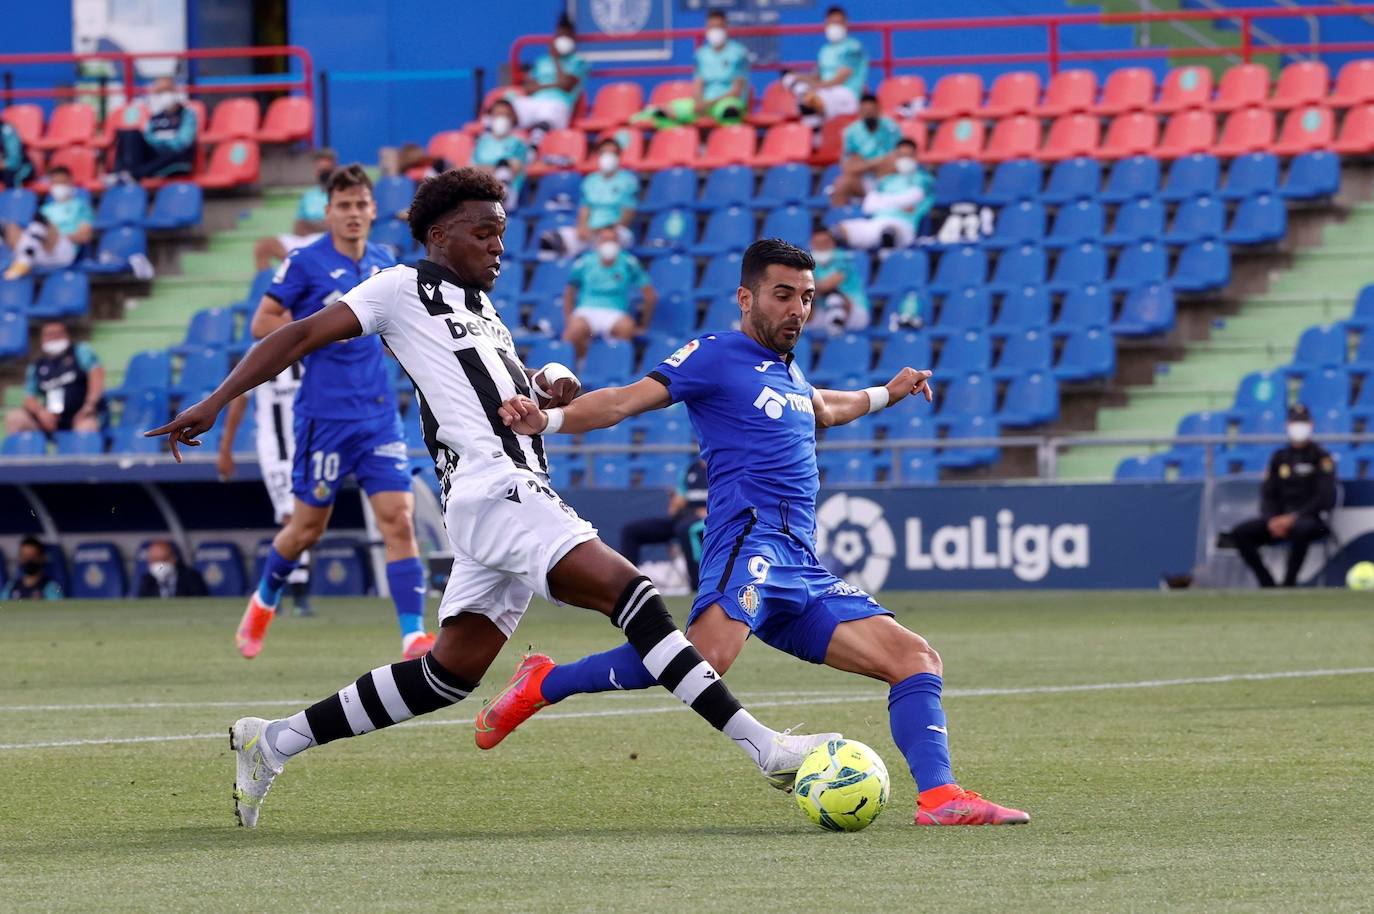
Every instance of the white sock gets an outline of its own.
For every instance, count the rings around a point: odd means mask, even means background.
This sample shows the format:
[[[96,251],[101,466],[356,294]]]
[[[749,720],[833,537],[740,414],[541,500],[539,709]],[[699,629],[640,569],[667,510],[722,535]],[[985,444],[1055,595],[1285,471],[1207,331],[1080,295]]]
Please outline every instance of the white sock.
[[[305,711],[301,711],[288,718],[271,721],[265,728],[265,738],[273,750],[284,759],[291,757],[317,744],[310,726],[306,718]]]
[[[751,713],[744,709],[740,709],[729,719],[722,731],[745,751],[756,765],[761,765],[771,754],[771,745],[778,732],[760,723]]]

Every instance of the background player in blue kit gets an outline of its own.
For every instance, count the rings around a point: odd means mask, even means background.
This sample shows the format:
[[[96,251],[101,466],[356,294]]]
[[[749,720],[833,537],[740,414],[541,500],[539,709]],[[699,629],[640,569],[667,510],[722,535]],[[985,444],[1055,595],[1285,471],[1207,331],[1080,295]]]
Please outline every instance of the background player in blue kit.
[[[929,372],[903,368],[886,386],[857,391],[820,390],[810,384],[792,358],[815,297],[814,260],[803,250],[775,238],[753,243],[744,255],[738,296],[742,329],[703,336],[686,344],[643,379],[628,386],[591,392],[562,409],[541,410],[529,398],[514,397],[502,407],[505,419],[517,433],[579,433],[610,426],[645,411],[685,402],[709,473],[709,512],[701,565],[701,585],[689,619],[688,638],[717,671],[727,671],[751,634],[792,656],[888,682],[891,735],[908,762],[920,792],[915,821],[924,825],[1020,824],[1030,820],[1026,813],[994,804],[956,784],[951,769],[941,693],[942,660],[925,639],[901,626],[872,596],[827,572],[814,551],[815,501],[819,485],[815,453],[816,427],[842,425],[889,406],[913,393],[930,399]],[[655,682],[633,651],[617,648],[561,667],[538,653],[524,658],[510,684],[476,718],[478,746],[489,749],[541,707],[578,693],[647,688]]]
[[[408,458],[396,400],[383,360],[386,356],[379,338],[371,336],[332,343],[304,358],[305,371],[294,405],[295,447],[292,480],[295,509],[274,540],[260,582],[251,597],[235,639],[244,657],[256,657],[288,580],[302,553],[318,541],[326,529],[341,482],[352,473],[369,497],[385,545],[387,578],[401,631],[403,656],[420,657],[430,649],[435,638],[424,631],[423,618],[426,578],[413,529],[413,500]],[[258,307],[251,329],[259,339],[284,325],[316,313],[395,260],[383,249],[366,241],[376,213],[371,181],[357,164],[336,170],[327,182],[326,236],[293,252],[283,262]]]

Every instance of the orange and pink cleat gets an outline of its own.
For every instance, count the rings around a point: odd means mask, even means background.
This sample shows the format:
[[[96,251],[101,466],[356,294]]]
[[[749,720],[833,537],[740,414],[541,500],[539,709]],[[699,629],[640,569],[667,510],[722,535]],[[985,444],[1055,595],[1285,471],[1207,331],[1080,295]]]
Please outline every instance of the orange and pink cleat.
[[[542,682],[556,664],[545,654],[532,653],[523,656],[512,678],[504,688],[481,708],[474,722],[476,742],[480,749],[491,749],[546,704],[541,692]]]
[[[244,658],[253,659],[260,653],[267,629],[275,615],[275,609],[267,606],[260,601],[256,590],[254,590],[236,633],[235,642],[238,649]]]
[[[964,790],[954,783],[920,793],[915,820],[915,825],[940,826],[967,825],[1008,825],[1029,824],[1030,818],[1026,812],[997,805],[983,798],[976,792]]]

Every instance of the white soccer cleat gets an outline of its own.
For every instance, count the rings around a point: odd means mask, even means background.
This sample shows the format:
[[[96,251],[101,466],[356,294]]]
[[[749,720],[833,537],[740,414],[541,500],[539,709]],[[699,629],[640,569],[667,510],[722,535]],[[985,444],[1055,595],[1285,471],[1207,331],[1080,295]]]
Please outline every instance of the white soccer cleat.
[[[236,721],[230,728],[230,743],[236,757],[236,774],[234,790],[235,813],[240,825],[251,828],[256,826],[261,805],[275,777],[282,771],[283,763],[267,743],[264,730],[269,721],[254,717],[245,717]]]
[[[774,737],[769,748],[769,754],[758,766],[770,786],[791,794],[798,769],[813,749],[833,739],[843,739],[840,733],[804,734],[792,735],[792,727]]]

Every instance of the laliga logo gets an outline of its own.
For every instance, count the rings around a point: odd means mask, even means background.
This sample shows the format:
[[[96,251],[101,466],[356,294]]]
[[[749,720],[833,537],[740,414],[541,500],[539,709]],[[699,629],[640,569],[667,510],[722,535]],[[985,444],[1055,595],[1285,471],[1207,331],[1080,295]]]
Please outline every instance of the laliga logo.
[[[643,29],[649,18],[651,10],[651,0],[592,0],[591,13],[593,20],[603,33],[614,35],[637,33]]]
[[[881,506],[869,499],[841,494],[836,494],[827,499],[817,510],[817,552],[830,557],[840,567],[833,570],[848,582],[871,593],[880,590],[888,575],[892,559],[896,554],[896,544],[892,530],[884,519]]]
[[[915,571],[942,570],[961,571],[1010,569],[1019,580],[1030,582],[1042,580],[1052,566],[1064,569],[1087,568],[1089,564],[1090,532],[1086,524],[1064,524],[1052,528],[1042,524],[1015,525],[1012,511],[1004,509],[996,514],[995,542],[989,542],[988,519],[980,516],[971,517],[967,525],[938,527],[930,537],[928,549],[924,543],[922,521],[917,517],[908,518],[906,525],[906,567]]]

